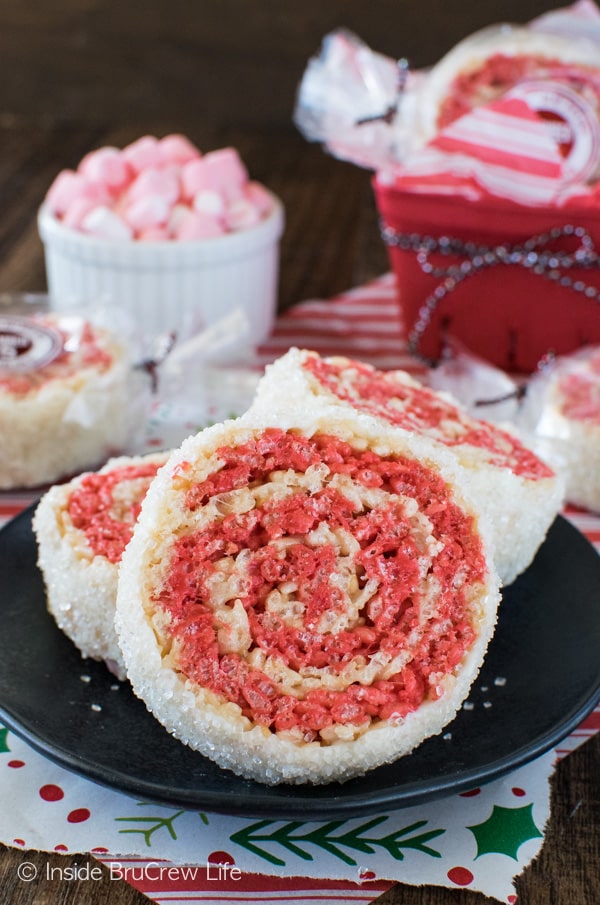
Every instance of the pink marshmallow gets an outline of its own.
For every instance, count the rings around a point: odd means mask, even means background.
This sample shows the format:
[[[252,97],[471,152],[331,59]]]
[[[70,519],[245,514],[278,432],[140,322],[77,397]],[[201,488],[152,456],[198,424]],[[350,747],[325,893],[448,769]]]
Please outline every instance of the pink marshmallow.
[[[210,175],[210,179],[213,189],[223,194],[226,200],[233,201],[242,195],[248,179],[248,172],[236,149],[231,147],[227,147],[222,149],[210,152],[204,155],[203,161]]]
[[[224,234],[224,230],[220,223],[213,217],[204,216],[194,211],[190,211],[188,215],[179,225],[175,237],[180,240],[192,240],[213,238]]]
[[[224,218],[227,229],[231,231],[236,231],[249,228],[260,222],[261,216],[257,208],[251,202],[244,198],[239,198],[228,205]]]
[[[81,196],[75,198],[66,210],[62,219],[63,225],[76,230],[81,229],[83,220],[89,212],[98,206],[98,202],[93,199],[85,196]]]
[[[209,173],[204,162],[204,158],[200,158],[189,162],[182,167],[181,174],[181,185],[183,198],[191,202],[197,193],[201,191],[214,189]]]
[[[255,181],[249,181],[246,186],[244,195],[246,199],[250,201],[258,211],[261,217],[265,217],[271,212],[273,205],[273,200],[270,193],[263,184]]]
[[[200,213],[219,218],[223,216],[225,212],[225,202],[222,196],[217,192],[207,189],[199,191],[194,197],[192,204],[193,209]]]
[[[74,200],[80,197],[85,197],[93,199],[98,204],[109,201],[109,194],[104,186],[93,182],[82,174],[69,170],[63,170],[57,176],[50,187],[46,196],[46,203],[52,212],[57,216],[63,216]]]
[[[189,141],[185,136],[178,134],[170,134],[159,140],[159,149],[162,162],[166,164],[174,164],[183,165],[192,160],[200,158],[201,154],[198,148]]]
[[[171,236],[176,236],[181,225],[190,213],[190,209],[188,205],[178,203],[172,207],[166,227]]]
[[[135,238],[140,241],[164,241],[170,239],[170,234],[166,227],[156,226],[140,231]]]
[[[133,233],[129,226],[112,210],[105,206],[97,206],[86,215],[83,220],[81,226],[84,231],[99,238],[120,241],[133,239]]]
[[[121,153],[123,157],[136,173],[151,167],[159,167],[162,162],[158,138],[148,135],[140,138],[126,146]]]
[[[127,187],[133,177],[133,172],[130,165],[117,148],[107,146],[88,153],[79,164],[78,171],[91,180],[102,183],[113,193],[119,193]]]
[[[231,148],[224,149],[207,153],[203,157],[189,162],[182,168],[181,179],[184,198],[191,201],[200,191],[211,191],[220,194],[227,201],[232,201],[242,196],[248,179],[247,171],[235,149]]]
[[[126,206],[122,215],[126,223],[136,232],[159,226],[165,226],[169,218],[172,206],[166,198],[159,195],[144,195]]]
[[[151,135],[143,136],[122,149],[106,146],[90,152],[82,159],[77,171],[65,170],[58,174],[45,197],[51,211],[69,227],[110,239],[137,239],[152,241],[168,239],[206,239],[253,226],[273,208],[271,194],[260,184],[249,180],[246,168],[237,151],[231,146],[204,155],[184,135],[173,133],[159,139]]]
[[[162,169],[150,168],[143,171],[137,176],[127,192],[126,203],[135,202],[147,196],[155,196],[163,198],[170,205],[174,205],[180,198],[180,186],[178,172],[175,168],[168,168]]]

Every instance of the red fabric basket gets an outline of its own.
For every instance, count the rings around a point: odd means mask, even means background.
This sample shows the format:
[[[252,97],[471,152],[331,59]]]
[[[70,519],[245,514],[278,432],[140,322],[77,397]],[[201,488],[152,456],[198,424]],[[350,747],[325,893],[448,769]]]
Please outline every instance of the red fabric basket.
[[[425,272],[423,264],[440,268],[471,266],[476,252],[468,246],[455,254],[441,255],[438,240],[442,237],[482,246],[491,253],[494,264],[471,270],[440,298],[430,302],[426,327],[417,332],[416,352],[433,361],[440,357],[445,333],[461,340],[467,348],[507,371],[531,373],[547,353],[566,354],[586,344],[600,343],[600,258],[594,251],[600,248],[600,211],[571,207],[563,209],[526,207],[499,198],[472,202],[457,196],[411,192],[374,180],[374,189],[381,220],[396,241],[401,236],[409,248],[397,244],[384,234],[397,284],[401,314],[407,334],[411,337],[425,304],[444,283],[444,275]],[[535,251],[569,256],[574,266],[546,266],[535,272],[518,252],[524,243],[536,236],[546,237],[535,245]],[[587,267],[572,261],[583,231],[590,252]],[[419,254],[420,241],[430,237],[437,250]],[[563,230],[565,226],[574,227],[575,234],[548,239],[549,232]],[[509,255],[517,249],[517,264],[499,260],[498,248]],[[555,272],[553,278],[548,278],[548,270]]]

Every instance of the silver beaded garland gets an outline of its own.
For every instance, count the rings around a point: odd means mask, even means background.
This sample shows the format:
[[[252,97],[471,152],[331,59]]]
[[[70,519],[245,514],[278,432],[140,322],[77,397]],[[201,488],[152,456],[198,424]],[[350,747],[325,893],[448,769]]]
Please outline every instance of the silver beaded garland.
[[[591,269],[600,267],[600,255],[596,252],[591,235],[584,227],[565,224],[532,237],[518,245],[485,246],[447,236],[434,237],[415,233],[403,233],[381,223],[381,235],[386,245],[416,254],[416,259],[422,272],[442,281],[428,296],[419,310],[417,318],[408,336],[409,351],[430,366],[434,366],[439,362],[422,356],[419,351],[420,342],[440,302],[467,278],[475,275],[484,269],[500,265],[521,266],[542,277],[580,294],[596,302],[600,302],[600,289],[580,279],[575,279],[565,272],[574,267]],[[573,253],[547,247],[565,237],[573,237],[580,242]],[[431,264],[430,256],[435,253],[460,258],[460,263],[442,267]]]

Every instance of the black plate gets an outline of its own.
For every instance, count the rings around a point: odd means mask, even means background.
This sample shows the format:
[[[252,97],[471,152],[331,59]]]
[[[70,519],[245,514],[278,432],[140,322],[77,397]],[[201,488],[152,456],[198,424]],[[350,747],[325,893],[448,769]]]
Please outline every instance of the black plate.
[[[399,808],[470,788],[495,778],[547,751],[576,727],[600,697],[600,614],[600,557],[588,541],[562,517],[557,519],[531,567],[504,594],[497,630],[469,702],[443,734],[428,740],[409,756],[344,784],[270,787],[236,777],[172,738],[147,711],[126,683],[118,683],[101,664],[83,659],[46,612],[43,582],[36,565],[36,545],[31,526],[32,506],[0,531],[1,616],[3,640],[0,662],[0,718],[34,747],[59,764],[100,783],[140,798],[170,805],[252,816],[330,818]]]

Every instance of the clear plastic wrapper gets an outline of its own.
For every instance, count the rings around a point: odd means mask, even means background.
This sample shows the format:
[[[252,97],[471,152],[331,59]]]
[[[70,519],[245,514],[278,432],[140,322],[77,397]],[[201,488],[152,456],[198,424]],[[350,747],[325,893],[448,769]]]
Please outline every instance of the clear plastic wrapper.
[[[242,415],[250,405],[262,370],[255,355],[247,317],[244,311],[238,308],[187,340],[168,347],[155,363],[155,387],[151,431],[158,430],[165,446],[176,447],[189,435],[211,424]]]
[[[581,337],[600,343],[600,322],[598,318],[600,221],[600,9],[586,0],[521,25],[502,23],[482,29],[457,44],[429,70],[415,71],[370,50],[355,36],[339,30],[325,37],[320,56],[310,61],[299,89],[295,120],[308,139],[321,142],[332,155],[374,170],[373,187],[385,244],[398,289],[398,301],[410,351],[426,363],[438,362],[444,333],[450,333],[493,365],[518,374],[532,373],[547,353],[568,354],[581,345]]]
[[[507,373],[469,351],[464,345],[454,338],[448,337],[438,366],[428,371],[425,382],[434,390],[447,393],[460,403],[472,417],[498,423],[512,423],[516,420],[523,391],[522,385]]]
[[[148,415],[150,396],[148,378],[134,368],[136,354],[131,333],[113,315],[110,323],[100,309],[96,315],[53,311],[50,298],[41,294],[0,296],[0,489],[42,486],[104,463],[109,456],[135,448],[140,442]]]
[[[562,473],[565,479],[567,502],[600,514],[600,345],[586,347],[571,355],[556,358],[530,380],[525,399],[518,420],[518,425],[531,439],[531,443],[554,468]]]
[[[319,54],[310,60],[299,87],[295,112],[295,123],[307,139],[324,143],[329,151],[336,156],[367,168],[376,169],[403,158],[413,145],[414,134],[411,129],[414,113],[411,103],[414,96],[413,84],[421,76],[410,71],[404,59],[395,60],[373,51],[357,36],[346,29],[336,29],[325,37]]]

